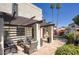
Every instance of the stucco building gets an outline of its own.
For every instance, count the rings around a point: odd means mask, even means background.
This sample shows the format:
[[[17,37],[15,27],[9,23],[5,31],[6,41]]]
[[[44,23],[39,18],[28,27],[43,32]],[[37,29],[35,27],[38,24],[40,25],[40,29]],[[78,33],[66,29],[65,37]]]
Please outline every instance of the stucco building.
[[[44,39],[45,31],[44,33],[45,29],[43,28],[48,28],[48,30],[47,31],[51,42],[53,42],[53,30],[54,24],[48,24],[44,22],[43,23],[43,19],[42,16],[43,18],[42,9],[38,7],[33,4],[23,3],[1,3],[0,6],[0,43],[2,44],[1,47],[3,50],[4,48],[4,46],[3,45],[5,37],[4,38],[5,32],[6,31],[8,31],[9,34],[8,39],[12,40],[13,41],[15,45],[17,45],[17,41],[19,40],[23,40],[24,42],[28,39],[32,39],[30,40],[32,44],[33,45],[34,45],[31,50],[38,49],[40,48],[42,43],[41,39]],[[4,53],[4,52],[5,51],[1,52]],[[31,48],[31,45],[30,46]]]

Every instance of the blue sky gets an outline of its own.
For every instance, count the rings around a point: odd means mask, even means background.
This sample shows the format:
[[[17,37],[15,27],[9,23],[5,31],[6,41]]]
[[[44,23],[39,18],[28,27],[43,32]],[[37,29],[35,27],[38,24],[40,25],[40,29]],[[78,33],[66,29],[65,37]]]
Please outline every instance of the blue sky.
[[[61,6],[59,18],[58,24],[59,23],[58,25],[59,27],[66,26],[72,22],[73,17],[79,14],[79,4],[75,3],[71,4],[72,3],[67,4],[69,3],[61,3]],[[54,12],[54,16],[52,18],[52,11],[50,7],[50,3],[34,3],[35,5],[41,8],[43,12],[43,16],[46,20],[46,21],[50,22],[54,22],[56,25],[57,15],[57,9],[55,7]]]

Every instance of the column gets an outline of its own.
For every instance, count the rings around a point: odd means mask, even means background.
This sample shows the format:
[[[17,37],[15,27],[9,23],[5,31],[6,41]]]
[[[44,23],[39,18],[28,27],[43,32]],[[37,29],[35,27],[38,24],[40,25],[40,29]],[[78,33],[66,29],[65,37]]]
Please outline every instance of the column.
[[[25,27],[25,40],[23,41],[26,41],[27,37],[27,27]]]
[[[39,23],[35,23],[33,27],[34,27],[34,38],[37,42],[37,49],[41,48],[40,47],[40,24]]]
[[[41,39],[40,43],[42,47],[43,45],[43,27],[41,27],[40,30],[40,35],[41,38],[40,41]]]
[[[3,18],[0,18],[0,54],[3,54],[4,52],[4,42],[3,44],[4,40],[4,31],[3,26],[4,28],[4,23]]]
[[[43,28],[41,26],[40,30],[41,30],[40,34],[41,32],[40,36],[43,40]]]
[[[49,31],[48,29],[49,33],[49,37],[51,40],[51,44],[53,41],[53,33],[54,29],[53,26],[49,26]]]

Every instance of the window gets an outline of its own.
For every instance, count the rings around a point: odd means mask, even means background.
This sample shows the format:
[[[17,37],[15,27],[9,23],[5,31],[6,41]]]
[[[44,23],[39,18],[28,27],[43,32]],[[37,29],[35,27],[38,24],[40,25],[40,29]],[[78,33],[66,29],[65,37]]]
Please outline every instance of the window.
[[[16,15],[18,15],[18,4],[17,3],[13,3],[12,6],[12,13],[16,12],[15,16]]]
[[[23,27],[17,27],[17,36],[24,36],[25,34],[25,28]]]

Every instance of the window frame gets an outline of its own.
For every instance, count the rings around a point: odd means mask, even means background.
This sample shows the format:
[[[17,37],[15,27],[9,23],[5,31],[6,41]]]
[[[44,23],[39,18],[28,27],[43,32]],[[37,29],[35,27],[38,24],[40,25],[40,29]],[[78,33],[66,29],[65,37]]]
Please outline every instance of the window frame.
[[[25,36],[25,27],[17,27],[17,36]]]

